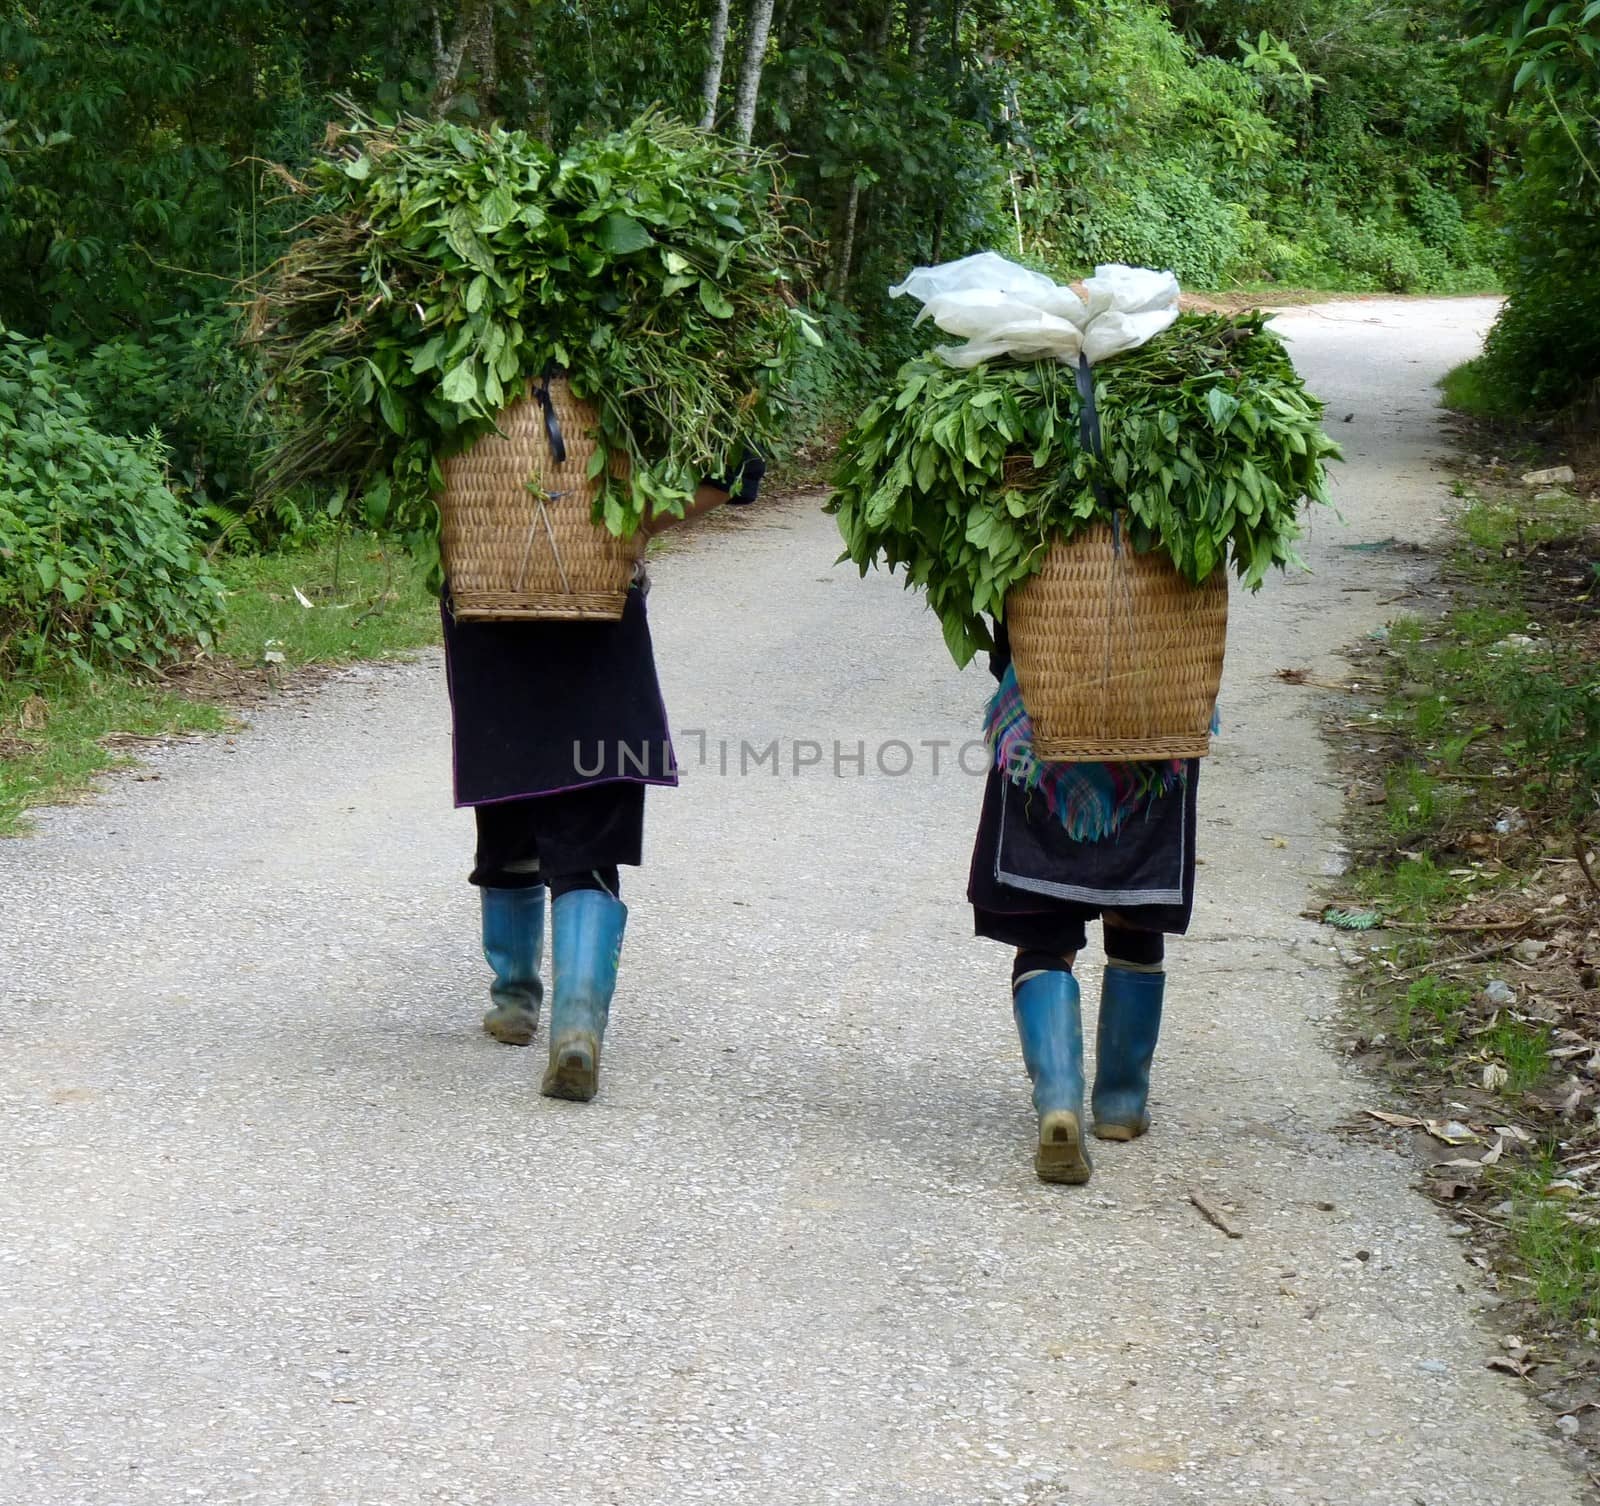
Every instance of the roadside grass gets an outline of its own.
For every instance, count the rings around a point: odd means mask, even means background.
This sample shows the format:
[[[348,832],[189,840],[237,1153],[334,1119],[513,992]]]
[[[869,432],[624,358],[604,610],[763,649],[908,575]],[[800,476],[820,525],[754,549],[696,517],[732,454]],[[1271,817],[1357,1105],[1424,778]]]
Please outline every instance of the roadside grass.
[[[1325,918],[1362,926],[1357,991],[1374,1051],[1427,1113],[1470,1124],[1479,1149],[1450,1151],[1449,1172],[1430,1182],[1451,1205],[1492,1209],[1480,1222],[1506,1231],[1485,1257],[1534,1302],[1534,1316],[1563,1344],[1578,1340],[1578,1327],[1600,1322],[1600,965],[1600,862],[1588,854],[1600,839],[1600,653],[1600,520],[1592,501],[1556,489],[1538,493],[1481,480],[1464,494],[1443,576],[1451,602],[1439,617],[1398,619],[1361,652],[1384,687],[1348,758],[1358,786],[1369,792],[1350,833],[1358,858]]]
[[[1509,420],[1518,417],[1516,407],[1508,401],[1505,387],[1491,380],[1483,357],[1477,357],[1448,371],[1439,383],[1445,407],[1474,418]]]
[[[1550,1195],[1550,1187],[1561,1180],[1561,1166],[1548,1150],[1499,1181],[1498,1189],[1516,1212],[1511,1236],[1516,1263],[1528,1273],[1531,1297],[1539,1309],[1554,1320],[1575,1329],[1590,1330],[1600,1322],[1600,1241],[1591,1227],[1574,1222],[1568,1202]]]
[[[1243,278],[1225,288],[1185,289],[1184,302],[1211,307],[1242,308],[1309,305],[1326,302],[1398,300],[1447,297],[1494,296],[1503,293],[1503,288],[1492,269],[1480,266],[1457,269],[1446,285],[1424,291],[1400,291],[1382,287],[1369,277],[1329,275],[1310,283],[1279,283],[1263,278]]]
[[[26,812],[33,806],[79,800],[105,771],[136,763],[139,745],[172,737],[222,731],[235,724],[235,709],[271,693],[289,671],[399,656],[439,640],[439,609],[407,557],[384,553],[368,538],[349,538],[290,553],[227,556],[219,562],[230,606],[214,650],[153,675],[65,667],[41,682],[0,685],[0,836],[15,836],[27,830]]]
[[[81,793],[103,771],[137,762],[130,750],[141,740],[224,730],[231,720],[223,707],[197,702],[153,683],[112,674],[65,671],[40,684],[0,686],[0,836],[16,835],[25,828],[24,812],[33,805],[66,801]]]
[[[333,665],[400,656],[440,640],[439,601],[424,589],[419,571],[408,557],[359,537],[300,551],[241,557],[226,563],[223,574],[229,597],[229,614],[218,641],[219,654],[238,664],[281,662],[267,659],[268,653],[281,653],[286,666]]]

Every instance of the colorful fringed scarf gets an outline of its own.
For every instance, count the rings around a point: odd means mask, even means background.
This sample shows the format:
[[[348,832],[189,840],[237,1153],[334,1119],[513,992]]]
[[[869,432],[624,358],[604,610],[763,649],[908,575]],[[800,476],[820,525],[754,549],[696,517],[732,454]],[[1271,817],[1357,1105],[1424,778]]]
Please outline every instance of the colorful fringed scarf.
[[[1036,759],[1032,749],[1032,726],[1012,667],[1008,667],[985,715],[985,736],[995,766],[1021,788],[1043,795],[1051,812],[1075,841],[1095,842],[1118,835],[1126,822],[1150,801],[1182,788],[1186,780],[1186,763],[1181,759],[1119,763],[1051,763]]]

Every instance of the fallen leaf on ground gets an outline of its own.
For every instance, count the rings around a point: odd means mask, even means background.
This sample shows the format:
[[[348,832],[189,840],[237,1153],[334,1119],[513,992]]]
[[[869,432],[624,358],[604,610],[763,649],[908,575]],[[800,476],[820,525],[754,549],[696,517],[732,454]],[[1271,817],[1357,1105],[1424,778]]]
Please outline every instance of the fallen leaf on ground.
[[[1420,1118],[1413,1116],[1390,1113],[1385,1111],[1370,1109],[1362,1111],[1374,1119],[1397,1128],[1422,1128],[1425,1122]]]
[[[1488,1361],[1486,1368],[1501,1371],[1520,1378],[1527,1378],[1539,1362],[1525,1352],[1521,1358],[1515,1353],[1502,1356],[1497,1356]]]

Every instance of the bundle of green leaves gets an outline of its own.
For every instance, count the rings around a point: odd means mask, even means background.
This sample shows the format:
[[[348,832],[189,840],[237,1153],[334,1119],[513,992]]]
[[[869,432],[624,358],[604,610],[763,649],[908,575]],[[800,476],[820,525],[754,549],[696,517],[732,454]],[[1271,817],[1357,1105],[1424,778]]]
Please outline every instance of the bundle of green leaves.
[[[356,498],[369,525],[397,533],[431,564],[437,561],[439,461],[495,429],[496,417],[545,373],[562,372],[599,413],[598,445],[589,472],[601,481],[595,518],[625,537],[650,515],[680,514],[701,476],[728,474],[745,445],[770,445],[777,431],[783,380],[806,342],[820,339],[791,289],[804,266],[773,159],[650,113],[619,133],[579,142],[560,160],[526,133],[404,118],[392,125],[356,112],[353,123],[331,134],[324,157],[297,188],[316,202],[301,236],[256,290],[251,334],[269,377],[268,396],[289,409],[287,433],[264,474],[268,495],[310,485],[335,515]],[[631,462],[621,479],[608,464],[614,454]]]
[[[1245,587],[1258,590],[1271,566],[1300,565],[1294,546],[1302,504],[1327,502],[1325,462],[1339,451],[1319,426],[1323,405],[1307,393],[1278,337],[1264,330],[1265,317],[1188,314],[1147,344],[1093,368],[1101,448],[1082,445],[1076,369],[1054,362],[988,363],[961,372],[928,355],[904,364],[891,391],[868,407],[843,443],[828,511],[836,513],[848,557],[865,572],[874,563],[906,570],[906,587],[924,589],[958,665],[992,644],[984,614],[1003,620],[1006,594],[1039,569],[1051,545],[1115,514],[1135,551],[1163,550],[1186,579],[1199,583],[1231,562]]]

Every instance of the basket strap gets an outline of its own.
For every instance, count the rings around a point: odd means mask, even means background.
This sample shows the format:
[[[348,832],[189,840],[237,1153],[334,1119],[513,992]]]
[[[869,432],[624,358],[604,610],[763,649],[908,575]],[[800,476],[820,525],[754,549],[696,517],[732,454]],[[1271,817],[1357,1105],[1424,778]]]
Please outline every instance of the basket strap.
[[[1080,353],[1076,373],[1076,384],[1078,393],[1083,405],[1080,411],[1080,446],[1088,450],[1098,459],[1103,458],[1102,434],[1097,410],[1092,368],[1084,355]]]
[[[561,465],[567,461],[566,448],[559,420],[554,408],[550,393],[550,383],[553,372],[547,369],[533,393],[541,407],[548,444],[556,464]]]
[[[1080,447],[1089,451],[1098,461],[1103,459],[1102,431],[1097,406],[1093,371],[1086,358],[1080,353],[1076,374],[1076,386],[1082,405],[1080,409]],[[1096,477],[1091,484],[1097,500],[1111,517],[1114,549],[1120,554],[1121,546],[1120,512],[1114,505],[1106,488]]]

